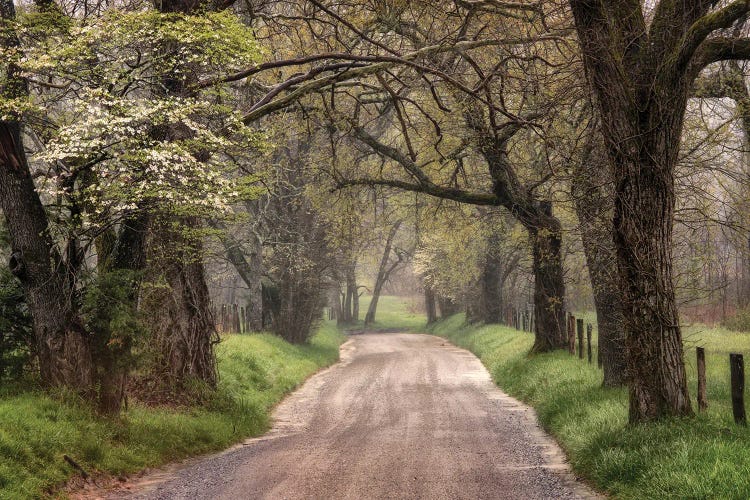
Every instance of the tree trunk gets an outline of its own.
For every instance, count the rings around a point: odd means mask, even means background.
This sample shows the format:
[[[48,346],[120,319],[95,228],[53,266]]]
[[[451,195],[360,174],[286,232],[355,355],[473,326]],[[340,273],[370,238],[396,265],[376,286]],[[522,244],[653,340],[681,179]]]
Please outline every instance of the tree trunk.
[[[599,350],[603,372],[603,386],[608,387],[624,386],[626,380],[625,342],[624,321],[618,287],[618,277],[616,263],[616,250],[614,245],[611,220],[614,207],[613,198],[613,186],[609,179],[606,161],[596,142],[601,138],[597,135],[593,136],[589,148],[575,174],[572,188],[576,211],[580,224],[582,242],[594,298],[597,320],[599,340]]]
[[[630,421],[637,422],[672,415],[692,414],[683,359],[683,348],[672,276],[672,230],[674,211],[674,188],[671,176],[665,176],[661,167],[640,163],[621,164],[616,167],[621,172],[615,204],[615,239],[621,296],[625,318],[627,359],[630,396]]]
[[[437,319],[437,315],[435,297],[433,290],[429,286],[425,285],[424,290],[425,304],[427,320],[428,324],[434,323]]]
[[[65,269],[48,233],[47,217],[43,206],[34,186],[23,149],[20,123],[11,121],[0,121],[0,203],[10,235],[12,250],[10,269],[20,279],[31,315],[42,383],[48,387],[67,387],[91,395],[93,390],[93,371],[89,338],[82,325],[73,302],[73,291],[69,287]]]
[[[477,320],[489,324],[502,322],[502,260],[497,251],[500,242],[498,235],[494,234],[488,238],[486,253],[480,280],[479,307]]]
[[[116,415],[120,412],[132,363],[132,335],[121,326],[113,329],[113,313],[122,307],[127,307],[133,319],[136,315],[141,279],[140,272],[146,267],[146,245],[148,229],[151,217],[147,214],[143,213],[126,218],[122,223],[113,245],[98,245],[104,252],[99,256],[97,280],[100,291],[90,324],[94,325],[92,347],[96,370],[96,379],[99,385],[98,408],[101,414]],[[111,236],[104,234],[103,238],[111,240]]]
[[[12,253],[9,268],[20,280],[31,316],[42,383],[48,387],[64,386],[91,395],[93,391],[93,371],[89,339],[82,325],[73,300],[74,293],[65,267],[48,232],[48,219],[33,182],[23,146],[22,125],[14,116],[0,121],[0,206],[5,218],[11,242]],[[2,99],[28,98],[28,85],[11,57],[8,64],[0,95]],[[14,49],[20,45],[17,35],[8,25],[0,36],[0,45],[7,49]],[[17,18],[13,1],[2,1],[0,5],[0,16],[5,24]]]
[[[226,233],[220,237],[225,248],[228,260],[232,263],[248,290],[249,299],[246,311],[248,324],[252,331],[261,331],[263,327],[262,276],[262,248],[260,240],[253,234],[246,242],[252,247],[248,255],[244,252],[239,242]]]
[[[216,364],[213,346],[218,342],[203,265],[203,249],[200,240],[187,237],[180,232],[181,227],[200,227],[200,221],[192,217],[181,217],[176,229],[168,222],[161,224],[155,232],[155,239],[151,245],[150,265],[156,276],[160,276],[167,286],[154,289],[147,303],[158,361],[154,365],[164,370],[165,374],[179,385],[189,378],[201,380],[213,387],[217,382]]]
[[[657,13],[676,12],[667,23],[664,18],[648,27],[640,4],[627,13],[613,3],[570,0],[589,81],[593,87],[604,141],[615,184],[614,231],[620,293],[625,323],[627,364],[630,399],[630,421],[635,423],[670,416],[692,415],[686,379],[681,335],[672,274],[672,234],[675,205],[674,172],[678,157],[685,109],[693,81],[700,67],[684,59],[675,63],[675,49],[668,44],[684,39],[694,21],[713,4],[677,5],[673,11],[655,9]]]
[[[353,297],[356,292],[356,284],[354,281],[354,275],[348,266],[345,271],[345,276],[344,291],[342,295],[342,307],[343,311],[342,320],[343,324],[349,324],[353,322],[353,313],[352,309],[353,301]]]
[[[387,265],[392,251],[393,242],[401,224],[400,220],[393,225],[389,231],[381,260],[379,265],[378,272],[373,289],[372,297],[365,318],[365,327],[375,321],[375,316],[380,295],[383,287],[392,272],[401,261],[400,256],[397,261],[390,266]]]
[[[551,202],[539,202],[539,213],[532,224],[526,224],[531,239],[533,258],[533,271],[535,282],[534,296],[535,332],[535,342],[531,350],[535,353],[546,352],[562,348],[566,346],[564,305],[565,289],[561,250],[561,227],[559,222],[552,214]]]
[[[342,324],[341,318],[343,314],[342,306],[340,298],[340,289],[338,285],[332,289],[330,296],[330,301],[333,305],[333,311],[338,325]]]
[[[345,316],[345,323],[356,323],[359,319],[359,299],[358,288],[356,280],[356,263],[352,262],[347,266],[346,273],[346,297],[344,302]]]

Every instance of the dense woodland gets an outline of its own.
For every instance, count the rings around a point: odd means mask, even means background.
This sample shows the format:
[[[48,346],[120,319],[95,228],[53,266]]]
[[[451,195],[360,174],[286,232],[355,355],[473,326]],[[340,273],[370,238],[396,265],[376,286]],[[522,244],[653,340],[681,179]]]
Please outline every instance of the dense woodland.
[[[628,386],[631,423],[693,413],[687,389],[680,324],[697,321],[750,329],[750,87],[747,76],[749,3],[743,1],[530,1],[460,0],[440,2],[387,0],[184,1],[2,0],[2,71],[0,110],[0,376],[5,380],[24,377],[83,395],[103,414],[117,415],[128,398],[178,398],[200,386],[210,390],[218,384],[215,353],[222,305],[241,304],[249,330],[269,329],[293,343],[306,343],[325,310],[343,324],[373,323],[380,294],[419,295],[430,322],[463,311],[471,322],[498,323],[510,308],[534,311],[534,355],[566,347],[565,311],[596,310],[605,386]],[[368,310],[360,310],[359,298],[371,294]]]

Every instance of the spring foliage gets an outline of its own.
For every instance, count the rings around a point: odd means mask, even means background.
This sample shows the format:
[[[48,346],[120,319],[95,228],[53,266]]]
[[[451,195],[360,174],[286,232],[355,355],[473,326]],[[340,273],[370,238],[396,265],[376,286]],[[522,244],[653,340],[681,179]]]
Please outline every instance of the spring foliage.
[[[216,85],[200,92],[195,85],[210,77],[257,63],[261,53],[249,29],[230,13],[223,12],[192,15],[112,10],[97,18],[74,20],[52,11],[22,14],[14,27],[21,45],[4,50],[3,58],[16,63],[32,89],[27,100],[11,99],[0,103],[0,112],[21,114],[34,131],[40,147],[31,160],[36,164],[53,167],[43,181],[43,191],[52,197],[62,196],[86,208],[88,216],[82,223],[98,227],[138,209],[157,208],[162,211],[203,215],[227,211],[232,202],[251,195],[253,178],[238,178],[230,173],[247,154],[263,145],[263,136],[244,125],[232,105],[229,90]]]

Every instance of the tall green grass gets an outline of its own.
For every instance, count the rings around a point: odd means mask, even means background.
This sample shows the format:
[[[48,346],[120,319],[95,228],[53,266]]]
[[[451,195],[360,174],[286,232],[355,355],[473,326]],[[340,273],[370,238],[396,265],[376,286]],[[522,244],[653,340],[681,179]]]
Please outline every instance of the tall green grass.
[[[498,325],[482,326],[466,326],[463,315],[457,315],[430,327],[431,332],[475,353],[489,370],[495,382],[508,393],[534,406],[544,427],[555,436],[567,453],[575,471],[600,489],[617,498],[659,499],[668,498],[719,498],[750,499],[750,430],[733,424],[729,394],[728,352],[750,352],[750,335],[696,325],[684,328],[689,381],[694,396],[695,386],[694,346],[699,345],[706,347],[709,411],[692,419],[672,419],[664,422],[631,426],[627,424],[627,395],[624,389],[602,389],[599,369],[563,352],[527,357],[534,335]]]
[[[218,394],[205,405],[173,409],[145,407],[134,402],[118,421],[97,417],[85,404],[70,397],[48,395],[40,391],[16,387],[0,389],[0,498],[7,499],[39,497],[66,481],[74,472],[63,460],[63,454],[68,454],[89,472],[101,471],[117,475],[132,472],[189,456],[221,449],[246,437],[260,434],[268,428],[270,411],[273,405],[317,370],[338,360],[338,348],[344,337],[330,321],[322,326],[309,345],[295,346],[269,334],[231,335],[225,336],[217,350],[220,378]]]

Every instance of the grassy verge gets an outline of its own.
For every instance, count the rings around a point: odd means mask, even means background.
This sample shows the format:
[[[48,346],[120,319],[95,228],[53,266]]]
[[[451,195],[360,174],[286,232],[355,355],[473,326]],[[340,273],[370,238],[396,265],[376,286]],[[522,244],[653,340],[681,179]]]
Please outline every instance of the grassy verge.
[[[470,326],[465,324],[463,315],[456,315],[431,327],[431,332],[475,353],[489,370],[495,382],[507,392],[535,407],[542,425],[555,436],[567,453],[575,471],[592,482],[596,487],[618,498],[750,498],[750,430],[733,424],[729,394],[728,352],[750,352],[750,335],[697,326],[685,328],[689,383],[694,395],[695,388],[694,345],[706,346],[709,411],[693,419],[674,419],[663,423],[633,426],[627,425],[627,393],[623,390],[605,390],[600,387],[601,375],[597,369],[563,352],[526,357],[533,342],[532,335],[501,326]]]
[[[85,406],[69,398],[48,396],[41,392],[7,388],[0,392],[0,499],[37,497],[66,481],[74,473],[63,460],[63,454],[69,454],[88,471],[99,471],[115,474],[129,473],[189,456],[221,449],[246,437],[259,434],[268,429],[271,407],[315,371],[338,360],[338,348],[344,338],[333,324],[329,322],[324,324],[308,346],[293,346],[270,334],[226,336],[217,349],[220,376],[219,393],[208,406],[176,409],[150,408],[132,404],[119,422],[98,418]]]

